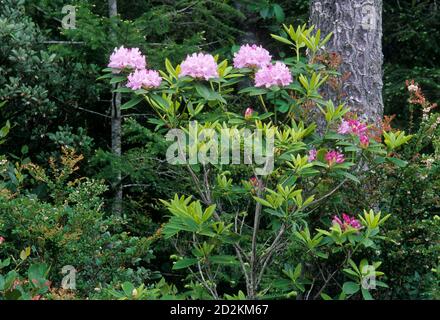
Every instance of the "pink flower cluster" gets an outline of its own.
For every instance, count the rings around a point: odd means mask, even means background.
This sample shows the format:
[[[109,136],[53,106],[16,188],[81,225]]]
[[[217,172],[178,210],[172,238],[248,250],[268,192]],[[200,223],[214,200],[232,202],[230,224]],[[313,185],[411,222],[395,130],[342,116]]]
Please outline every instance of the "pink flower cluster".
[[[4,241],[5,243],[5,238],[1,236],[0,237],[0,246]]]
[[[218,70],[218,66],[213,56],[209,54],[197,53],[193,53],[192,55],[188,55],[185,60],[181,64],[181,71],[179,76],[189,76],[198,79],[202,79],[207,80],[219,77]]]
[[[122,46],[120,48],[116,48],[110,57],[110,61],[108,67],[116,69],[119,73],[121,69],[130,69],[134,70],[128,77],[127,87],[133,90],[137,90],[142,88],[149,89],[156,88],[160,86],[162,79],[157,71],[153,70],[146,70],[146,58],[142,54],[138,48],[126,48]]]
[[[329,166],[333,166],[335,164],[339,164],[344,162],[345,160],[345,159],[343,154],[339,152],[334,150],[331,150],[326,153],[325,158]]]
[[[362,226],[358,220],[353,217],[351,217],[348,215],[344,213],[342,215],[342,220],[337,216],[335,215],[333,218],[332,223],[334,224],[338,224],[341,228],[344,231],[348,229],[349,228],[353,228],[358,230],[362,228]]]
[[[261,47],[254,44],[252,45],[248,44],[241,46],[238,52],[234,54],[234,58],[233,62],[235,68],[261,68],[270,64],[272,57],[267,50]]]
[[[355,119],[350,119],[348,120],[342,120],[342,121],[338,129],[338,133],[343,134],[350,134],[348,133],[354,134],[359,136],[365,134],[367,130],[367,126],[359,121]]]
[[[126,48],[122,46],[119,48],[115,48],[114,51],[110,57],[110,61],[108,65],[109,68],[119,69],[118,70],[127,68],[134,69],[146,69],[146,58],[142,54],[138,48]]]
[[[342,120],[342,121],[338,128],[338,133],[341,134],[353,134],[359,137],[361,145],[361,146],[365,148],[368,147],[370,141],[368,136],[367,133],[367,126],[363,123],[355,119],[352,119],[348,120]]]
[[[263,67],[256,72],[255,77],[255,87],[264,87],[268,88],[272,86],[286,86],[293,82],[292,76],[289,69],[284,63],[280,62],[276,62],[275,64],[271,64]]]
[[[312,149],[309,151],[308,158],[308,162],[312,162],[316,160],[317,158],[317,151],[316,149]]]
[[[150,89],[159,87],[162,81],[162,79],[157,71],[153,70],[141,69],[142,70],[137,70],[130,74],[128,77],[127,87],[133,90],[137,90],[142,88],[146,89]]]

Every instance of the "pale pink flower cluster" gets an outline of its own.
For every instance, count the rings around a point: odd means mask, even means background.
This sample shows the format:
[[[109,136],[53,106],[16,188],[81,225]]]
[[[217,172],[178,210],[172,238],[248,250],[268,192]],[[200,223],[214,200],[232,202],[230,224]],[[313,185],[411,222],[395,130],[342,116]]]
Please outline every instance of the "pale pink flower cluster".
[[[209,54],[197,53],[193,53],[192,55],[188,55],[185,60],[181,64],[181,71],[179,76],[189,76],[193,78],[200,79],[208,80],[214,78],[219,78],[218,70],[218,66],[213,56]]]
[[[289,69],[284,63],[280,62],[276,62],[275,64],[271,64],[263,67],[256,72],[255,77],[255,87],[264,87],[268,88],[272,86],[286,86],[293,82],[292,76]]]
[[[4,241],[5,243],[5,238],[1,236],[0,237],[0,246]]]
[[[128,77],[127,87],[133,90],[137,90],[142,88],[147,89],[151,89],[159,87],[162,81],[162,79],[157,71],[153,70],[141,69],[143,70],[137,70],[130,74]]]
[[[118,69],[118,70],[127,68],[134,69],[146,69],[146,58],[142,54],[138,48],[126,48],[122,46],[119,48],[115,48],[114,51],[110,57],[110,61],[108,65],[109,68]]]
[[[327,152],[325,156],[325,160],[326,160],[329,166],[331,166],[335,164],[339,164],[344,162],[345,160],[344,156],[343,154],[339,152],[334,150],[331,150]]]
[[[272,57],[267,50],[260,46],[254,44],[252,45],[248,44],[241,46],[238,52],[234,54],[234,58],[233,62],[235,68],[261,68],[270,64]]]
[[[370,141],[368,136],[367,133],[367,129],[368,129],[366,125],[358,120],[354,119],[349,119],[351,120],[343,120],[338,128],[338,133],[341,134],[353,134],[359,137],[360,141],[362,147],[368,147]]]
[[[308,162],[312,162],[316,160],[317,158],[317,151],[316,149],[312,149],[309,151],[308,158]]]
[[[351,217],[348,215],[344,213],[342,215],[342,220],[337,216],[335,215],[333,218],[332,223],[334,224],[338,224],[341,228],[344,231],[348,229],[349,228],[353,228],[358,230],[362,228],[362,226],[358,220],[353,217]]]
[[[126,48],[122,46],[120,48],[116,48],[110,57],[110,61],[108,67],[115,69],[119,72],[123,69],[130,69],[134,71],[128,75],[128,81],[126,85],[129,89],[136,90],[143,88],[148,89],[156,88],[160,86],[162,79],[157,71],[146,69],[146,57],[142,54],[138,48]]]

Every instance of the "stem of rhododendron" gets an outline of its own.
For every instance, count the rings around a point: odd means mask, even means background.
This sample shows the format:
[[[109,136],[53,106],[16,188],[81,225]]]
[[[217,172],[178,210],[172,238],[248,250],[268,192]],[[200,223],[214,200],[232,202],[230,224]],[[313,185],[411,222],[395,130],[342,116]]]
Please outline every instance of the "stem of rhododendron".
[[[268,112],[268,110],[265,103],[263,98],[262,95],[259,95],[260,102],[261,102],[264,109],[267,114]]]

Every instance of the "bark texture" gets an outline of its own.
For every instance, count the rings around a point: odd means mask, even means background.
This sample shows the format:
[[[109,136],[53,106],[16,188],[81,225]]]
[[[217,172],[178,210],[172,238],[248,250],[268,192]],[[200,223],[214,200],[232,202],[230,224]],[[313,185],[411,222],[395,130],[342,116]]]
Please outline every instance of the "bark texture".
[[[121,93],[112,93],[111,112],[111,145],[112,151],[114,155],[120,158],[121,156],[121,142],[122,138],[121,125],[122,118],[121,117]],[[122,203],[123,195],[122,182],[122,178],[121,171],[118,169],[116,173],[114,189],[115,189],[114,199],[112,209],[113,214],[117,215],[121,215],[122,211]],[[113,17],[118,14],[117,5],[117,0],[108,0],[109,17]],[[113,89],[117,89],[117,85],[113,85]],[[114,33],[112,32],[111,36],[115,37]]]
[[[343,101],[361,118],[374,122],[379,120],[383,117],[382,80],[382,66],[383,62],[382,45],[382,0],[311,0],[310,23],[320,29],[323,35],[333,32],[333,37],[326,46],[326,51],[339,53],[342,58],[341,73],[350,73],[350,77],[343,82],[342,91],[344,95]],[[328,86],[322,90],[326,98],[338,102],[333,91]]]

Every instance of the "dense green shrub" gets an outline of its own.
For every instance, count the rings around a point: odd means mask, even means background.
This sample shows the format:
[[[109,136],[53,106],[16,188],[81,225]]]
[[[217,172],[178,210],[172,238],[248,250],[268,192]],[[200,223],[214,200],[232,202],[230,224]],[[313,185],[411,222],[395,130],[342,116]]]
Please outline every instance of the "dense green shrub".
[[[72,151],[64,150],[64,155],[60,160],[60,167],[55,159],[50,159],[51,167],[50,175],[40,167],[27,163],[11,171],[10,163],[3,161],[0,172],[3,176],[0,206],[0,233],[3,239],[0,249],[2,259],[19,256],[22,248],[28,248],[30,257],[25,264],[46,262],[50,267],[49,276],[54,286],[59,288],[62,277],[61,271],[64,266],[73,265],[77,271],[77,287],[79,296],[86,296],[96,290],[101,290],[113,283],[117,284],[126,281],[134,281],[138,283],[159,277],[147,267],[154,256],[150,247],[155,238],[135,237],[124,231],[122,220],[104,215],[102,194],[107,188],[100,182],[85,178],[78,178],[71,180],[82,157],[75,156]],[[10,176],[22,176],[23,183],[33,180],[42,187],[46,188],[50,198],[45,200],[39,199],[37,195],[19,185],[14,190],[4,189]]]

